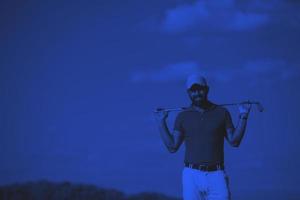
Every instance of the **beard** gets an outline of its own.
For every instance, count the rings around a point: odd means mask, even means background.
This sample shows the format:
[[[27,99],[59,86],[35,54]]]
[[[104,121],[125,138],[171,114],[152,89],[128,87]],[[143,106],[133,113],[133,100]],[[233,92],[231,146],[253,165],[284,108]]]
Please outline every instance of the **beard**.
[[[196,96],[191,98],[193,105],[200,106],[205,104],[207,100],[205,96]]]

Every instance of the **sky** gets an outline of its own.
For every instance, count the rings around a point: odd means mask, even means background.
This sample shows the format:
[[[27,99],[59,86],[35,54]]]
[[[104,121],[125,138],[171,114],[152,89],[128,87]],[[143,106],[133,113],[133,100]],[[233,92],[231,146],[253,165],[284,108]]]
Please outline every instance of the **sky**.
[[[230,178],[230,187],[235,193],[248,194],[254,191],[277,191],[300,194],[298,186],[300,181],[299,166],[300,127],[299,123],[300,47],[300,2],[295,0],[245,1],[224,0],[220,1],[196,0],[154,0],[66,1],[2,0],[0,4],[0,148],[0,185],[45,179],[52,181],[69,181],[94,184],[100,187],[115,188],[130,194],[146,191],[152,191],[174,196],[181,196],[181,176],[183,165],[184,146],[175,154],[168,153],[161,140],[152,112],[158,107],[182,107],[191,104],[185,89],[185,80],[189,74],[200,73],[206,77],[210,88],[209,99],[216,103],[233,103],[248,100],[260,101],[266,110],[260,114],[254,106],[251,111],[245,136],[239,148],[232,148],[225,142],[225,166]],[[228,108],[235,124],[238,118],[238,108],[233,106]],[[167,120],[171,131],[177,112],[172,112]]]

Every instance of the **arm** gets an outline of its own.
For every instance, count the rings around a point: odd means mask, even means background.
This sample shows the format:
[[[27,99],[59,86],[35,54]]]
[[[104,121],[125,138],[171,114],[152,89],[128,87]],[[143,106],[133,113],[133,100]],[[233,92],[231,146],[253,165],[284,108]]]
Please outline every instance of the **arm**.
[[[251,108],[251,104],[247,106],[242,106],[242,104],[239,108],[240,112],[239,120],[236,127],[230,126],[226,129],[226,138],[230,145],[234,147],[239,147],[240,144],[245,133],[246,128],[247,124],[247,119]]]
[[[227,136],[226,138],[228,142],[229,142],[231,146],[235,147],[239,147],[240,144],[245,133],[247,123],[247,119],[245,119],[239,118],[238,124],[237,124],[236,128],[230,128],[226,130],[227,132]]]
[[[168,113],[164,111],[163,112],[158,114],[157,119],[157,121],[159,128],[160,135],[165,145],[170,153],[174,153],[178,150],[182,143],[184,139],[182,131],[174,130],[172,134],[170,132],[167,126],[166,117],[167,119]]]

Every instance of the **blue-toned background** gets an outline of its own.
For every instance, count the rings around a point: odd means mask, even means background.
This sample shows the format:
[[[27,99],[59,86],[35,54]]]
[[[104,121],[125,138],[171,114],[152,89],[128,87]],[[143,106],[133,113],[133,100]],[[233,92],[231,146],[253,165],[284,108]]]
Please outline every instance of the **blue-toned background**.
[[[299,195],[300,169],[299,153],[300,137],[299,113],[300,55],[300,2],[289,0],[272,0],[267,2],[258,0],[240,1],[153,0],[65,1],[6,1],[0,2],[0,185],[44,179],[55,181],[69,181],[94,184],[100,187],[116,188],[130,194],[145,191],[153,191],[175,196],[181,196],[181,174],[184,149],[176,154],[169,154],[162,143],[152,112],[158,106],[174,107],[190,105],[184,86],[186,75],[196,72],[206,75],[210,88],[209,98],[216,103],[238,102],[249,99],[261,101],[266,111],[260,114],[256,109],[252,110],[245,137],[238,149],[225,145],[225,161],[233,193],[246,195],[254,192],[273,193],[283,192],[288,196]],[[229,107],[233,118],[237,122],[238,111],[236,107]],[[168,119],[171,130],[176,113],[172,113]]]

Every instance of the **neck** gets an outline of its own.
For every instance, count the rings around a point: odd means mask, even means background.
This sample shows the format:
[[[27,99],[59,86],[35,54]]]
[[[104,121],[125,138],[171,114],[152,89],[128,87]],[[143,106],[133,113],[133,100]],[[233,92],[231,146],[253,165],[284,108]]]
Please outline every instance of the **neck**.
[[[195,103],[193,101],[192,105],[193,107],[200,110],[204,110],[207,109],[208,105],[209,107],[209,101],[207,100],[204,101]]]

